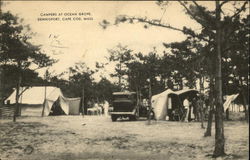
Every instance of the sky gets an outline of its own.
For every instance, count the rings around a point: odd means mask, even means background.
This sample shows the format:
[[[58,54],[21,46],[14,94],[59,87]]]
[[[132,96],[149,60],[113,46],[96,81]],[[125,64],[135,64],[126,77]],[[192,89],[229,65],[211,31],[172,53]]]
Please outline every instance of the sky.
[[[107,49],[112,49],[118,44],[126,45],[136,53],[139,52],[146,54],[151,51],[152,51],[155,46],[158,54],[162,54],[164,48],[162,44],[163,42],[167,43],[185,40],[185,36],[180,32],[171,30],[164,28],[151,26],[147,29],[144,29],[142,24],[119,24],[119,26],[111,26],[104,30],[99,24],[104,19],[110,21],[114,21],[115,17],[119,15],[126,15],[142,17],[147,17],[151,19],[158,19],[162,17],[162,22],[165,22],[175,27],[180,28],[184,26],[190,27],[198,31],[201,27],[187,16],[181,6],[176,2],[171,2],[165,12],[153,1],[146,1],[142,2],[138,1],[103,1],[29,1],[7,1],[3,7],[2,6],[3,11],[9,11],[15,15],[17,15],[24,20],[23,23],[30,25],[32,32],[36,33],[33,37],[32,42],[35,44],[39,44],[44,52],[53,58],[57,59],[59,61],[48,69],[55,74],[59,74],[77,62],[84,62],[89,68],[94,69],[96,62],[105,62],[105,59],[108,55]],[[57,18],[59,17],[61,21],[40,21],[39,18]],[[90,20],[82,20],[76,21],[72,19],[75,17],[86,18],[90,18]],[[104,74],[108,75],[108,73],[113,72],[114,67],[110,66]],[[214,3],[208,2],[202,2],[211,7],[215,4]],[[37,71],[42,75],[44,74],[45,68]],[[96,74],[94,78],[98,81],[100,75]],[[82,12],[86,16],[79,16]],[[61,12],[63,16],[59,16]]]

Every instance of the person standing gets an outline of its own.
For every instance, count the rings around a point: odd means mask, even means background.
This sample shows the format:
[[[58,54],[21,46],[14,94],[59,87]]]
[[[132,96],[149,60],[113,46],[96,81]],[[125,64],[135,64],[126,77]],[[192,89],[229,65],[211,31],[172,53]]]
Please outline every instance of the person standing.
[[[104,110],[104,115],[107,116],[109,115],[109,103],[106,101],[105,101],[103,106]]]
[[[201,105],[199,100],[201,100],[197,97],[194,97],[192,102],[193,106],[193,110],[194,118],[195,121],[200,121],[200,117],[201,119],[200,114],[200,106],[201,108],[200,104]]]
[[[188,122],[188,118],[189,112],[190,103],[188,99],[189,98],[188,96],[185,100],[184,98],[183,105],[186,112],[185,115],[185,120],[183,121]]]

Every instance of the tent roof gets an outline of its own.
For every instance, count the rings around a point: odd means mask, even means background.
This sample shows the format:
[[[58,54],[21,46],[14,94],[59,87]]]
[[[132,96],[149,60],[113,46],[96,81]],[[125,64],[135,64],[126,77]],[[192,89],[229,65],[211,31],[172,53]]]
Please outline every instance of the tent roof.
[[[36,86],[34,87],[20,87],[20,89],[19,93],[22,93],[19,99],[19,103],[26,104],[41,104],[44,102],[45,96],[45,87],[43,86]],[[46,89],[46,99],[53,101],[55,101],[62,93],[60,89],[56,87],[51,86],[47,86]],[[15,103],[16,90],[14,90],[14,92],[5,100],[10,100],[10,104]]]
[[[163,96],[167,96],[169,94],[177,95],[183,97],[185,97],[189,95],[190,96],[195,96],[198,92],[197,90],[193,89],[185,89],[177,91],[173,91],[170,89],[168,89],[163,92],[156,95],[154,95],[152,96],[152,100],[154,100],[158,98]]]
[[[198,93],[198,91],[194,89],[182,89],[184,90],[175,91],[174,93],[178,95],[187,94],[192,93],[190,94],[194,93]]]
[[[170,89],[168,89],[156,95],[152,95],[154,96],[152,97],[157,96],[155,97],[164,96],[170,93],[175,93]]]
[[[169,94],[183,95],[186,94],[194,94],[198,93],[198,91],[194,89],[185,89],[177,91],[173,91],[170,89],[168,89],[163,92],[153,96],[163,96]]]
[[[169,95],[167,94],[174,93],[171,89],[168,89],[163,92],[156,95],[153,95],[151,99],[151,101],[155,101],[157,99],[161,97],[166,97]]]

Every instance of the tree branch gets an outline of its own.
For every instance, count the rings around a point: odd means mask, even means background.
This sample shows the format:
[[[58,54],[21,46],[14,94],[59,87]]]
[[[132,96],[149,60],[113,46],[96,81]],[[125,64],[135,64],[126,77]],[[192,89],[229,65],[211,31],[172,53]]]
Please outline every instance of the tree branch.
[[[245,7],[248,3],[248,1],[245,1],[245,2],[241,7],[231,18],[232,19],[238,15],[244,10],[245,10]]]
[[[220,5],[220,8],[225,4],[231,1],[227,0],[224,0]]]
[[[242,8],[238,9],[238,10],[232,17],[231,15],[230,19],[232,22],[233,18],[240,14],[244,9],[245,11],[245,7],[248,2],[249,1],[245,1],[245,3],[240,7]],[[227,35],[227,38],[229,38],[231,34],[232,34],[237,30],[233,30],[229,33],[225,35]],[[226,24],[224,24],[223,23],[222,28],[224,28]]]
[[[191,11],[191,9],[190,11],[187,7],[183,2],[179,1],[178,1],[186,10],[189,15],[196,21],[200,24],[205,28],[209,27],[204,24],[203,25],[203,21],[202,23],[197,17],[197,16],[194,15]]]
[[[140,22],[146,23],[151,25],[163,27],[178,31],[183,32],[183,30],[175,27],[173,27],[167,24],[158,23],[145,19],[141,18],[131,17],[130,19],[134,20],[138,20]]]
[[[192,0],[192,1],[199,10],[203,15],[204,18],[206,18],[206,21],[211,22],[212,18],[212,17],[209,16],[198,3],[194,0]],[[210,26],[205,25],[208,27]],[[209,22],[208,24],[210,24]]]
[[[192,0],[192,1],[196,6],[203,14],[204,15],[206,15],[204,11],[203,11],[201,7],[196,1]]]
[[[185,27],[182,29],[177,28],[167,24],[160,23],[160,21],[158,20],[149,20],[145,18],[134,17],[124,16],[123,16],[121,20],[116,20],[120,22],[131,21],[137,21],[141,23],[144,23],[155,26],[162,27],[170,29],[181,32],[185,34],[192,35],[190,36],[196,37],[203,40],[208,42],[209,40],[194,33],[187,32],[186,28],[185,30]]]

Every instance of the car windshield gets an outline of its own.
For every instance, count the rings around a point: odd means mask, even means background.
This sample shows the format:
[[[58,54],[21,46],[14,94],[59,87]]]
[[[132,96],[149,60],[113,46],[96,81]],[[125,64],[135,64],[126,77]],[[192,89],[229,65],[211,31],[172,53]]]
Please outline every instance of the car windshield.
[[[129,95],[115,95],[114,98],[114,100],[128,100],[129,99]]]

